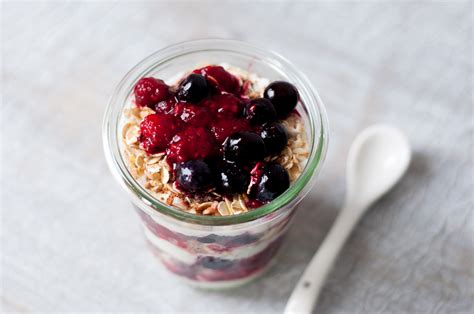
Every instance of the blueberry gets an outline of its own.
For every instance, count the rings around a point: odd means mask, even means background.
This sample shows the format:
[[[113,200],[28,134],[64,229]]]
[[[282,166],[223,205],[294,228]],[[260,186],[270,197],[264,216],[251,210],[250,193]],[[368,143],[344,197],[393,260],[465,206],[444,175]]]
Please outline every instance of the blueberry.
[[[296,87],[291,84],[287,82],[281,81],[275,81],[268,85],[264,92],[264,97],[272,102],[276,111],[278,119],[283,119],[296,107],[299,97]]]
[[[214,234],[210,234],[204,237],[198,237],[197,240],[198,242],[205,243],[215,243],[219,237],[220,236],[218,236]]]
[[[266,150],[265,145],[262,138],[258,134],[244,131],[240,131],[235,133],[227,138],[223,144],[224,158],[228,161],[243,164],[254,161],[263,160],[264,156],[265,158]]]
[[[241,167],[236,165],[225,162],[221,162],[217,167],[216,176],[216,186],[218,191],[224,194],[233,195],[231,194],[243,193],[246,189],[248,185],[250,178],[249,174]]]
[[[187,78],[182,81],[179,86],[177,91],[176,96],[178,100],[187,102],[196,103],[208,96],[209,92],[209,88],[206,79],[202,75],[196,74],[190,74]]]
[[[251,234],[247,232],[243,234],[238,236],[232,237],[232,239],[228,242],[225,244],[229,246],[233,246],[237,245],[239,246],[241,245],[245,245],[253,243],[260,239],[261,235],[262,234]]]
[[[212,175],[211,171],[209,167],[204,161],[200,160],[191,160],[186,162],[179,164],[176,169],[176,179],[180,187],[184,190],[188,192],[193,193],[208,190],[212,185]]]
[[[281,165],[275,162],[270,162],[268,163],[258,163],[251,172],[251,177],[250,194],[249,196],[260,201],[265,202],[271,201],[280,195],[288,189],[290,182],[288,173]]]
[[[206,268],[217,270],[220,270],[228,268],[232,266],[233,266],[233,262],[230,260],[209,256],[205,256],[200,259],[201,265]]]
[[[274,121],[276,118],[276,112],[274,107],[272,103],[268,99],[262,98],[258,98],[249,101],[244,110],[245,117],[249,120],[252,125],[260,125],[266,122]]]
[[[274,155],[280,153],[286,146],[288,142],[288,136],[285,128],[282,124],[274,122],[270,122],[272,123],[267,123],[263,125],[260,135],[265,143],[266,151],[268,155]]]

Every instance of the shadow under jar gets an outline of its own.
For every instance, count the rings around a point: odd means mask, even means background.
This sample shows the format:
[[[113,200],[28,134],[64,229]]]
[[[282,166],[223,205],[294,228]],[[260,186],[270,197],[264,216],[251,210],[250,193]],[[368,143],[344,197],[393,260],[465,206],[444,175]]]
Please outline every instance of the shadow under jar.
[[[105,114],[103,128],[103,137],[106,159],[111,170],[116,179],[128,194],[143,223],[146,237],[151,248],[168,270],[189,282],[200,287],[213,288],[230,287],[246,283],[263,272],[274,258],[281,244],[297,205],[310,190],[323,163],[327,149],[328,133],[326,115],[324,107],[318,95],[305,76],[298,71],[291,63],[277,54],[242,42],[226,40],[207,39],[180,43],[158,51],[145,59],[137,65],[122,79],[111,98]],[[241,214],[229,216],[206,216],[189,213],[161,202],[157,199],[134,178],[129,171],[122,152],[121,129],[123,122],[123,110],[134,96],[133,87],[140,78],[150,76],[173,82],[178,74],[183,74],[205,63],[210,64],[229,64],[273,81],[280,80],[287,81],[295,85],[299,92],[300,100],[296,109],[304,122],[309,151],[309,156],[306,165],[297,180],[291,184],[288,190],[270,203]]]

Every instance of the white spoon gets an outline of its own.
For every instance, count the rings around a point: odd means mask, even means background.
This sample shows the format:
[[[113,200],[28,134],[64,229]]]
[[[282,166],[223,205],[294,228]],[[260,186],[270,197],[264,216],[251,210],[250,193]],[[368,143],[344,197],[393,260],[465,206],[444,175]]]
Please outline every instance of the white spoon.
[[[394,127],[382,125],[375,125],[364,130],[357,136],[352,145],[349,152],[346,171],[347,177],[347,191],[345,203],[330,231],[307,267],[290,297],[285,310],[286,314],[294,313],[307,314],[311,313],[326,278],[337,256],[351,232],[361,217],[372,204],[384,194],[391,189],[402,176],[408,167],[411,156],[410,147],[404,135]]]

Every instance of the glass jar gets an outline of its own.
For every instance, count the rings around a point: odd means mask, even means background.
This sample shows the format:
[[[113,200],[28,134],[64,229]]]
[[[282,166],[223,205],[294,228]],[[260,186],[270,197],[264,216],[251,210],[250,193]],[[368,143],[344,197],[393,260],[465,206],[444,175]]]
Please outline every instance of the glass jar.
[[[170,271],[191,283],[208,288],[233,286],[247,282],[262,273],[274,258],[282,242],[290,221],[298,204],[312,187],[321,168],[326,154],[328,138],[327,120],[324,107],[317,93],[306,77],[284,58],[276,53],[241,42],[228,40],[206,39],[180,43],[161,50],[146,58],[128,72],[118,85],[111,98],[105,114],[103,129],[103,139],[106,158],[113,175],[129,195],[133,205],[142,220],[146,237],[153,251]],[[221,64],[221,62],[241,68],[271,81],[282,80],[290,82],[296,86],[301,97],[296,109],[304,121],[310,154],[303,172],[287,191],[271,202],[254,210],[234,216],[205,216],[188,213],[160,202],[148,191],[134,179],[127,168],[121,148],[121,127],[123,110],[133,96],[133,87],[140,78],[153,75],[168,82],[202,64]]]

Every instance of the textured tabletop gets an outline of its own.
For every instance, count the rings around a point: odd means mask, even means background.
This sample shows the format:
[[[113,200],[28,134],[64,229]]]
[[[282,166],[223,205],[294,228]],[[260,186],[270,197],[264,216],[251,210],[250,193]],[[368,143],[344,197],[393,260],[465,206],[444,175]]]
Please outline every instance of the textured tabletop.
[[[350,143],[358,131],[374,123],[388,123],[399,127],[407,134],[415,153],[408,173],[396,188],[373,207],[354,232],[331,273],[315,313],[367,312],[466,312],[474,310],[473,131],[473,3],[455,1],[433,2],[398,1],[321,3],[189,1],[129,3],[89,2],[30,4],[3,1],[2,6],[1,203],[2,311],[24,312],[117,311],[171,313],[181,312],[279,313],[303,269],[329,229],[343,201],[345,160]],[[276,265],[260,280],[235,290],[212,292],[192,289],[176,281],[157,263],[146,247],[139,222],[127,199],[106,168],[101,145],[101,120],[108,98],[121,77],[135,64],[150,53],[176,42],[201,37],[222,37],[248,41],[280,52],[305,72],[319,92],[327,108],[330,122],[330,146],[325,166],[316,186],[302,204]]]

